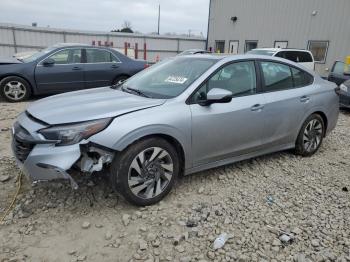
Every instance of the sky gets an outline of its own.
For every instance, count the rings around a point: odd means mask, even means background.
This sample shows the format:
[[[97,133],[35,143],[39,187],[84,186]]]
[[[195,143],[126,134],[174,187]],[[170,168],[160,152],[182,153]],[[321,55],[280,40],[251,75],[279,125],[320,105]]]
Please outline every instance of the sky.
[[[0,22],[30,25],[35,22],[41,27],[45,27],[49,26],[53,28],[78,29],[96,31],[110,31],[114,29],[120,29],[125,21],[130,21],[134,31],[138,31],[142,33],[149,33],[157,31],[158,3],[161,7],[160,34],[169,33],[187,34],[191,29],[191,34],[200,35],[201,31],[206,36],[209,7],[209,0],[0,0]]]

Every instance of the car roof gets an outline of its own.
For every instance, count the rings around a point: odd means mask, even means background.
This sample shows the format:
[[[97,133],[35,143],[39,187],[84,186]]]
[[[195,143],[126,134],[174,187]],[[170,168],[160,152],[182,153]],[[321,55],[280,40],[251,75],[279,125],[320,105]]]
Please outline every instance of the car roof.
[[[301,65],[290,60],[278,57],[265,55],[249,54],[234,55],[230,54],[204,54],[199,56],[197,55],[192,55],[175,57],[179,59],[184,58],[203,59],[203,58],[207,59],[211,59],[219,61],[223,60],[222,61],[223,64],[228,62],[232,62],[242,60],[266,60],[280,62],[287,64],[300,69],[309,73],[314,76],[316,76],[315,72]]]
[[[271,51],[275,52],[282,51],[297,51],[310,52],[310,51],[305,49],[289,48],[257,48],[252,50],[260,50]]]

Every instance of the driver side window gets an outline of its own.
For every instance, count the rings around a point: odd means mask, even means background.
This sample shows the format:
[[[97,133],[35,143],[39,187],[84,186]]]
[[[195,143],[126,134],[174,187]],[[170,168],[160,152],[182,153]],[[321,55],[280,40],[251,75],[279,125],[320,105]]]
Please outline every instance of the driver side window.
[[[218,88],[225,89],[232,92],[233,96],[234,97],[251,95],[256,93],[256,77],[255,66],[253,61],[246,61],[242,62],[238,62],[229,64],[222,68],[203,84],[201,88],[197,90],[192,101],[196,102],[206,100],[206,96],[209,91],[214,88]]]

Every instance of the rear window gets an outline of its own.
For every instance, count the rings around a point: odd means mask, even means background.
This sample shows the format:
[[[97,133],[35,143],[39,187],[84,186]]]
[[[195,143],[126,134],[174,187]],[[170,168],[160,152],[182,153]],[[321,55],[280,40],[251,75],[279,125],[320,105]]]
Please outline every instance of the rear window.
[[[278,57],[281,57],[297,63],[300,63],[313,62],[312,55],[311,57],[310,53],[301,51],[282,51],[275,55]]]
[[[313,76],[303,71],[292,67],[291,70],[292,70],[292,74],[294,82],[294,87],[301,87],[311,85],[313,82]]]
[[[86,55],[87,63],[103,63],[118,62],[114,56],[108,51],[99,49],[86,49]]]

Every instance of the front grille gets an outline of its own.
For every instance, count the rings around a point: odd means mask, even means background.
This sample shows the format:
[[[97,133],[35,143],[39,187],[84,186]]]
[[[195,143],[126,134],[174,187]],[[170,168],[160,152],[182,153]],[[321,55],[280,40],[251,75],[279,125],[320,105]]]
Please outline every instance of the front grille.
[[[19,161],[23,162],[25,161],[32,150],[34,146],[35,145],[19,141],[18,139],[14,138],[13,140],[14,152],[16,156]]]
[[[13,146],[13,150],[16,157],[19,161],[23,162],[25,161],[32,150],[34,146],[35,145],[29,142],[31,140],[31,136],[27,130],[26,130],[17,123],[15,123],[14,127],[13,142],[12,140]]]

